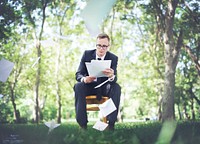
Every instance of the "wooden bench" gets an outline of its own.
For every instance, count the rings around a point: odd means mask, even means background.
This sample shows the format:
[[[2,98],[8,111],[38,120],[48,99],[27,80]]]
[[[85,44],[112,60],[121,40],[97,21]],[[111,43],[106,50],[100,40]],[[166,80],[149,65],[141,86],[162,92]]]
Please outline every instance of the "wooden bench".
[[[86,96],[86,105],[87,103],[86,110],[89,111],[99,111],[99,109],[98,105],[103,103],[109,99],[109,97],[102,96],[102,98],[99,102],[99,100],[97,100],[97,96],[95,95],[88,95],[90,96]],[[107,118],[105,117],[103,117],[103,122],[107,123]]]

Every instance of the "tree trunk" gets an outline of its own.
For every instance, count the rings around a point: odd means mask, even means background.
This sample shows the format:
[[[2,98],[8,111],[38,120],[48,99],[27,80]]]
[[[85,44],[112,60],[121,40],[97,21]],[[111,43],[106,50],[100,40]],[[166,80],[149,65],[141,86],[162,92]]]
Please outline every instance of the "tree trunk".
[[[21,111],[17,110],[17,107],[15,101],[15,88],[18,81],[17,80],[21,73],[22,67],[21,65],[18,70],[16,68],[14,76],[14,82],[12,83],[13,82],[9,82],[10,88],[10,92],[12,104],[14,111],[14,118],[16,123],[20,123],[20,118],[21,120],[20,116],[20,112]]]
[[[162,98],[163,97],[159,96],[158,103],[158,119],[159,121],[162,120]]]
[[[14,92],[14,88],[11,87],[13,86],[10,86],[11,98],[12,103],[14,111],[15,122],[18,123],[20,123],[20,114],[19,110],[17,110],[15,101]]]
[[[191,111],[192,115],[191,113],[192,116],[192,120],[195,120],[195,116],[194,103],[194,99],[192,97],[191,102]]]
[[[189,120],[190,119],[190,115],[188,113],[186,106],[186,104],[183,105],[183,109],[184,113],[183,111],[184,117],[185,119]]]
[[[62,102],[60,88],[59,72],[60,70],[59,66],[60,64],[60,57],[61,49],[62,48],[58,47],[57,52],[56,67],[55,69],[56,73],[55,71],[56,75],[55,73],[56,77],[56,96],[58,109],[57,112],[57,122],[60,123],[61,123],[61,119],[62,115],[61,110],[62,106]],[[63,14],[61,20],[59,22],[59,33],[61,37],[62,35],[62,28],[64,19],[66,16],[67,10],[71,7],[66,7],[63,12]]]
[[[168,63],[165,70],[165,80],[164,91],[164,95],[162,101],[162,121],[169,120],[171,120],[175,118],[174,111],[174,94],[175,80],[175,76],[174,78],[175,72],[173,72],[171,67]]]
[[[40,118],[40,114],[41,110],[40,112],[39,99],[39,91],[40,83],[41,67],[41,57],[42,53],[41,46],[40,40],[41,42],[43,32],[44,24],[46,17],[45,11],[47,6],[47,1],[43,1],[42,6],[43,4],[42,11],[42,20],[41,29],[38,37],[38,39],[36,35],[36,39],[37,43],[36,41],[37,56],[39,60],[38,61],[36,76],[35,91],[35,120],[38,125]]]
[[[183,116],[181,111],[179,103],[177,105],[178,108],[179,120],[182,120],[182,116]]]
[[[38,41],[37,45],[36,43],[37,52],[37,56],[39,60],[38,60],[36,77],[35,90],[35,122],[38,123],[39,123],[40,116],[39,115],[40,111],[39,108],[40,110],[39,103],[39,92],[40,78],[40,71],[41,67],[40,69],[41,61],[41,52],[42,54],[41,49],[40,41]]]
[[[59,75],[59,71],[60,57],[60,46],[57,50],[57,54],[56,67],[56,95],[58,108],[57,113],[57,122],[60,123],[61,123],[61,108],[62,104],[61,106],[61,101],[60,86]]]
[[[175,72],[178,59],[179,51],[175,47],[173,36],[173,27],[175,11],[178,1],[179,0],[169,0],[168,3],[168,8],[166,12],[165,19],[165,28],[164,35],[165,53],[165,75],[164,94],[162,100],[162,121],[175,119],[174,106],[174,97],[175,79]]]

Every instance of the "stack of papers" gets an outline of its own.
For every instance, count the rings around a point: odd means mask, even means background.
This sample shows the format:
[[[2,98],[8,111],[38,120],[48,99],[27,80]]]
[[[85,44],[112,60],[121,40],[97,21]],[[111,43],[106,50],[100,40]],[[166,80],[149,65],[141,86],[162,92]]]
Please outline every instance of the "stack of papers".
[[[108,76],[104,75],[102,71],[106,69],[106,68],[110,68],[111,64],[111,60],[92,60],[91,62],[87,62],[85,63],[87,68],[87,70],[89,74],[89,76],[100,77],[106,77]]]
[[[5,82],[6,82],[6,81],[12,70],[14,66],[14,63],[11,62],[7,60],[3,59],[1,59],[0,62],[0,81]]]

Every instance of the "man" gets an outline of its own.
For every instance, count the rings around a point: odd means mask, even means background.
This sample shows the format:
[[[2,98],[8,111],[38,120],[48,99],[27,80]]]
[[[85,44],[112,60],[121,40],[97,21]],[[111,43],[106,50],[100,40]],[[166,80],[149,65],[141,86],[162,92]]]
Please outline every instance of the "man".
[[[112,99],[117,109],[117,110],[108,115],[107,118],[109,122],[107,123],[109,124],[108,129],[113,130],[114,130],[114,126],[117,119],[118,111],[120,100],[121,91],[121,87],[116,83],[117,79],[117,71],[118,57],[112,53],[108,51],[110,47],[110,39],[108,35],[103,33],[97,36],[96,43],[96,49],[90,50],[86,50],[82,56],[80,64],[76,73],[76,78],[77,82],[74,87],[75,95],[75,103],[76,115],[76,119],[81,128],[86,129],[88,120],[87,118],[86,103],[86,98],[84,98],[88,95],[97,95],[98,100],[100,100],[102,95],[103,96],[107,96]],[[103,73],[108,77],[103,77],[97,78],[93,76],[89,76],[87,70],[85,63],[86,62],[91,62],[91,60],[95,60],[96,59],[107,60],[111,60],[111,67],[104,70]],[[95,89],[94,87],[103,82],[107,80],[108,78],[111,80],[99,88]]]

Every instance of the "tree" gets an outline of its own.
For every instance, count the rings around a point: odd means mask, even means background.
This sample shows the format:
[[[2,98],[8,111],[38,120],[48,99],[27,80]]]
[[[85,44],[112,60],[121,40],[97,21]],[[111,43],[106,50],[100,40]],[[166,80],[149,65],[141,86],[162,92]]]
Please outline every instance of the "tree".
[[[174,107],[174,95],[175,81],[175,77],[176,67],[178,62],[179,52],[180,54],[180,49],[182,45],[182,32],[181,30],[177,41],[178,42],[175,42],[173,34],[174,17],[176,8],[179,1],[177,0],[168,1],[168,5],[164,19],[165,23],[164,31],[164,35],[165,53],[165,77],[164,94],[162,98],[162,119],[163,121],[167,120],[171,120],[175,118]]]
[[[20,0],[13,0],[8,2],[7,0],[2,0],[0,3],[0,10],[1,8],[0,15],[0,46],[2,45],[1,43],[5,43],[9,38],[11,35],[13,31],[13,26],[16,27],[16,26],[21,24],[21,11],[16,8],[20,6]]]
[[[53,11],[52,11],[54,14],[53,16],[55,16],[57,21],[58,26],[57,26],[59,30],[58,31],[59,36],[62,37],[63,35],[65,21],[64,21],[65,19],[70,20],[72,16],[76,3],[72,1],[69,1],[65,2],[60,2],[58,3],[54,2],[54,7],[52,9]],[[60,76],[61,72],[60,67],[61,63],[62,47],[60,44],[57,48],[56,53],[55,73],[56,96],[57,104],[57,122],[60,123],[61,123],[62,114],[61,108],[62,110],[62,101],[61,86],[62,84]],[[62,43],[62,39],[57,39],[56,42],[61,43]],[[56,12],[54,13],[53,10]]]
[[[27,0],[24,0],[23,7],[24,14],[27,16],[27,20],[30,24],[32,27],[34,31],[35,47],[37,51],[37,60],[38,58],[36,77],[34,94],[35,96],[35,122],[38,123],[40,119],[40,115],[39,98],[40,79],[41,73],[41,59],[42,54],[41,43],[44,26],[45,21],[46,17],[46,9],[49,3],[50,5],[51,1],[52,0],[45,0],[39,1],[35,0],[31,1]],[[38,18],[35,16],[35,12],[37,12],[38,16],[40,17],[41,23],[40,22],[39,26],[35,20]]]
[[[189,21],[194,21],[192,22],[197,23],[196,19],[198,14],[196,7],[198,4],[195,2],[190,2],[194,4],[192,7],[193,7],[193,11],[190,10],[186,4],[186,2],[177,0],[163,1],[163,2],[155,0],[151,4],[153,5],[155,12],[155,16],[157,24],[157,27],[160,32],[160,39],[164,41],[163,42],[165,47],[165,78],[164,93],[162,99],[162,121],[166,120],[173,119],[175,118],[174,109],[174,100],[175,78],[175,74],[179,56],[180,55],[180,51],[183,46],[185,41],[192,40],[189,42],[195,41],[196,34],[195,30],[193,34],[189,35],[186,33],[190,33],[191,29],[193,32],[193,28],[196,27],[199,29],[199,26],[195,26],[195,25],[190,28],[191,24]],[[185,15],[189,14],[193,15],[192,16],[192,20],[188,15],[186,20],[187,24],[185,23],[183,19],[186,19]],[[181,15],[181,19],[174,14]],[[186,8],[185,11],[181,9]],[[184,25],[182,24],[187,25],[187,27],[183,26]],[[178,10],[177,8],[178,5]]]

